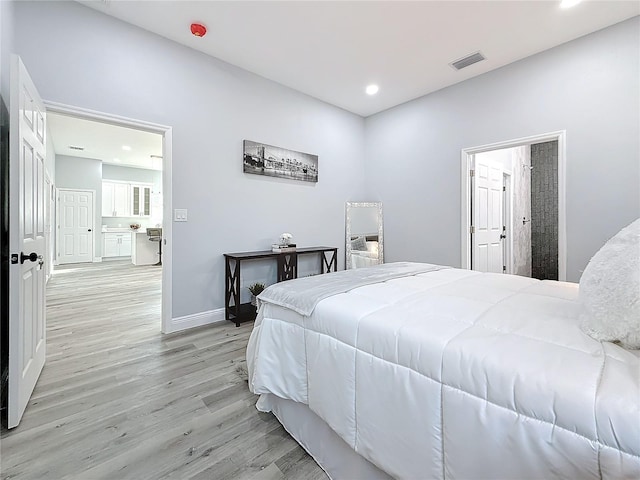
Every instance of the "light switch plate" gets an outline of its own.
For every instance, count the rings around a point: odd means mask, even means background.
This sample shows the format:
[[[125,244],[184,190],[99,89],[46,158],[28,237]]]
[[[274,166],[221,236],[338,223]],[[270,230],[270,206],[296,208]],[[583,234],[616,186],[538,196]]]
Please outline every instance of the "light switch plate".
[[[177,222],[187,222],[188,218],[188,214],[187,209],[174,209],[174,221]]]

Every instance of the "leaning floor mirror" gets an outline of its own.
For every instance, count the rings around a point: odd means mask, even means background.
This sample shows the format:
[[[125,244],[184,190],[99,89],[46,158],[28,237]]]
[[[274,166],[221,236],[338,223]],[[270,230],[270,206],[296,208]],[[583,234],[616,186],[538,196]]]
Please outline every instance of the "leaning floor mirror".
[[[346,202],[346,269],[362,268],[383,263],[383,211],[381,202]]]

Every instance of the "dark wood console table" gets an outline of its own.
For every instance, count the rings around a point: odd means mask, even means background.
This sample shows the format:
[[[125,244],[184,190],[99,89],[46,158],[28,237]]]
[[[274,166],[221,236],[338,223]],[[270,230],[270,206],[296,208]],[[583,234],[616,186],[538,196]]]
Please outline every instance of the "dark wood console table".
[[[298,268],[298,255],[320,254],[320,273],[326,273],[332,271],[337,271],[337,247],[306,247],[300,248],[293,252],[277,253],[269,250],[261,251],[234,253],[225,253],[225,318],[239,326],[241,322],[254,320],[256,316],[256,308],[249,303],[240,304],[240,281],[241,263],[245,261],[270,258],[277,260],[277,282],[297,278]]]

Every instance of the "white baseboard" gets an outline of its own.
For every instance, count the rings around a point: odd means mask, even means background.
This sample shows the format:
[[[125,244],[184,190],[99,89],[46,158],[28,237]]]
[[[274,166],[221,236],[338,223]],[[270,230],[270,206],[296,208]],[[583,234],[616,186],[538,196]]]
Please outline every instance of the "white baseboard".
[[[96,263],[101,263],[102,261],[102,257],[94,257],[93,262]]]
[[[223,307],[218,309],[192,314],[180,317],[173,318],[170,323],[169,330],[163,333],[172,333],[187,329],[205,325],[217,323],[225,321],[225,310]]]

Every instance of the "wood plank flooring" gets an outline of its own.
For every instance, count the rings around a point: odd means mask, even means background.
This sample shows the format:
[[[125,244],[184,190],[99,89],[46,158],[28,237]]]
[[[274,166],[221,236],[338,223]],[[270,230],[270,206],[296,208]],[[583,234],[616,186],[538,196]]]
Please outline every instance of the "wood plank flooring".
[[[170,479],[327,479],[326,475],[270,414],[259,413],[255,408],[256,397],[249,392],[246,382],[245,351],[252,324],[236,327],[230,323],[204,327],[169,335],[160,334],[161,268],[153,266],[134,266],[127,262],[113,261],[87,265],[58,267],[47,288],[47,362],[20,425],[11,431],[3,430],[0,439],[0,475],[2,479]]]

